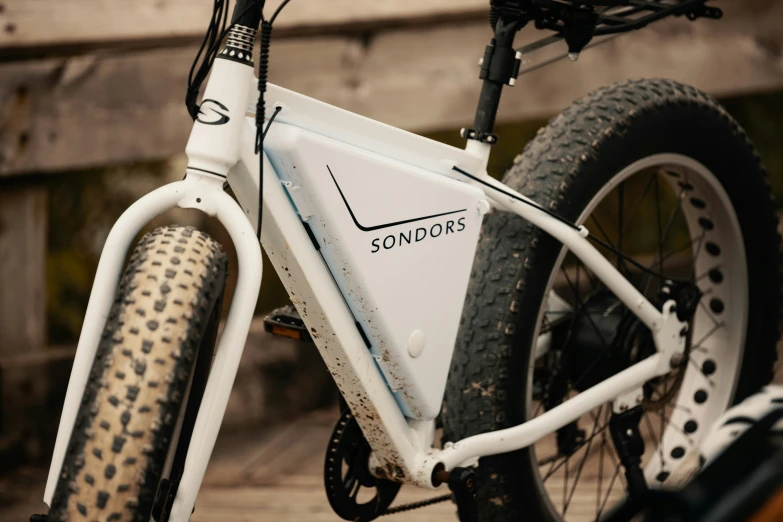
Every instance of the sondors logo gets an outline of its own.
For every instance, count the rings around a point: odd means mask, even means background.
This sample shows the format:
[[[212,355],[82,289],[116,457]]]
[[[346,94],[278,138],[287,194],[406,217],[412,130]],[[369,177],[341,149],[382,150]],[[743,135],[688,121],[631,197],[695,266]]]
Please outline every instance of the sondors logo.
[[[420,242],[428,238],[436,238],[445,235],[457,233],[465,230],[464,217],[454,220],[447,220],[445,224],[437,223],[427,227],[419,227],[395,234],[390,234],[382,238],[376,238],[371,241],[372,247],[371,253],[378,253],[381,249],[390,250],[396,247],[407,245]]]

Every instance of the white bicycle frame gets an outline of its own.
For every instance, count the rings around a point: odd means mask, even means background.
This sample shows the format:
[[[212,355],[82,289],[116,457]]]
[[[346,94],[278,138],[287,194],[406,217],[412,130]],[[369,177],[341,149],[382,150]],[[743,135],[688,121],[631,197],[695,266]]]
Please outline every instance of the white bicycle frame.
[[[439,144],[272,85],[266,97],[281,112],[275,121],[303,129],[451,177],[479,188],[494,207],[519,215],[562,242],[652,331],[657,353],[528,422],[515,427],[473,436],[438,449],[433,448],[434,421],[415,420],[405,417],[360,335],[345,299],[305,229],[269,158],[264,158],[262,244],[282,278],[295,304],[307,303],[306,325],[320,333],[314,341],[372,448],[371,468],[376,475],[431,489],[440,486],[432,476],[437,469],[450,470],[480,457],[522,449],[604,403],[614,400],[616,410],[636,404],[644,382],[668,372],[673,357],[684,352],[686,323],[678,321],[671,300],[659,311],[588,241],[585,227],[576,230],[525,202],[526,198],[487,175],[486,168],[491,146],[470,140],[465,150]],[[197,209],[216,218],[225,226],[238,253],[237,285],[197,417],[184,469],[170,517],[171,522],[186,522],[190,517],[220,426],[244,346],[261,284],[262,252],[254,230],[258,215],[259,158],[254,149],[256,132],[253,120],[246,115],[254,110],[256,93],[252,67],[233,61],[216,59],[204,98],[222,101],[215,115],[228,117],[224,125],[195,124],[187,149],[189,161],[186,179],[157,189],[134,203],[113,226],[102,252],[72,370],[47,483],[44,500],[50,504],[87,380],[130,244],[141,228],[154,216],[175,207]],[[239,203],[223,192],[226,180],[237,196]],[[471,174],[474,180],[457,174],[453,166]]]

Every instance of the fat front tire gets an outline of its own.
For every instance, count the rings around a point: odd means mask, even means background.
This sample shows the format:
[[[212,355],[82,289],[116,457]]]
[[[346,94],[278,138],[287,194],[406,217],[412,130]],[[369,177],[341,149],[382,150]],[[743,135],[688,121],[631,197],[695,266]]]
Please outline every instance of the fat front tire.
[[[504,177],[504,183],[571,221],[584,221],[589,206],[621,171],[638,162],[665,154],[701,166],[717,180],[715,190],[726,194],[729,205],[703,209],[706,202],[686,192],[694,187],[675,169],[652,176],[680,176],[668,180],[685,195],[681,198],[687,209],[708,216],[710,211],[735,215],[740,236],[735,244],[723,244],[709,252],[738,252],[744,246],[747,279],[741,281],[746,293],[747,310],[725,315],[720,319],[730,327],[736,321],[744,321],[743,341],[732,348],[739,355],[735,378],[712,383],[711,394],[724,387],[728,403],[737,402],[769,382],[773,374],[781,304],[781,268],[776,213],[760,162],[744,131],[713,99],[693,88],[668,80],[639,80],[605,87],[572,104],[538,133]],[[564,258],[562,245],[524,220],[507,212],[493,211],[486,215],[469,286],[442,410],[444,441],[456,441],[469,436],[518,425],[534,415],[530,406],[535,394],[533,349],[553,275]],[[509,454],[481,458],[478,469],[478,499],[481,520],[497,522],[526,520],[549,521],[569,520],[544,487],[535,450],[531,447]],[[693,439],[706,429],[693,424],[686,435]],[[709,274],[713,281],[728,279],[728,273]],[[602,237],[594,223],[586,223],[592,234]],[[674,459],[682,457],[681,448],[670,450]],[[714,223],[706,218],[697,222],[706,228]],[[705,397],[699,391],[694,402],[698,403]],[[704,365],[694,371],[715,370]],[[715,306],[710,313],[723,311]]]
[[[225,283],[227,259],[219,244],[192,227],[170,226],[158,229],[142,238],[134,251],[122,278],[104,330],[79,411],[49,515],[53,522],[78,521],[148,521],[165,462],[169,456],[176,423],[181,414],[187,387],[197,355],[209,323],[219,317],[219,307]]]

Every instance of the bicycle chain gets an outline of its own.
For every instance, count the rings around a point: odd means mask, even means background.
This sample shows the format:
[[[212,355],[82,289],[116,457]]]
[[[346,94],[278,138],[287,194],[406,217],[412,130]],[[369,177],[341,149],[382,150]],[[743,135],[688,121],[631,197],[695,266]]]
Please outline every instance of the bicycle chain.
[[[453,500],[453,495],[451,494],[444,495],[425,500],[405,504],[389,508],[379,516],[385,516],[413,510],[444,502],[448,500]]]

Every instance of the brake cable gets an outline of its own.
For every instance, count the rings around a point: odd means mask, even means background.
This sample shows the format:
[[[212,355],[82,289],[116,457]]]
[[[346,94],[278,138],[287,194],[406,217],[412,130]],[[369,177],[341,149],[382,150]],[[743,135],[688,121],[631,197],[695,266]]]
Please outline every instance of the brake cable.
[[[290,0],[284,0],[278,7],[268,21],[263,18],[263,8],[264,0],[258,0],[261,4],[262,13],[258,82],[258,89],[259,93],[256,108],[255,122],[256,126],[256,142],[255,151],[259,156],[259,177],[257,238],[261,240],[263,200],[263,176],[264,166],[263,143],[267,132],[280,111],[281,107],[276,108],[265,130],[263,126],[265,115],[265,96],[267,84],[269,54],[273,24],[277,17]]]
[[[213,11],[207,31],[189,72],[186,99],[187,110],[193,120],[197,118],[200,108],[197,99],[204,81],[205,81],[220,50],[221,43],[237,23],[227,25],[229,0],[214,0]],[[268,21],[263,17],[264,0],[257,0],[249,5],[234,19],[238,20],[251,9],[258,7],[261,12],[259,69],[258,78],[258,97],[255,120],[256,134],[255,153],[259,155],[258,227],[257,225],[257,236],[260,241],[261,235],[263,196],[263,142],[267,132],[281,109],[277,107],[265,129],[263,125],[265,116],[265,100],[272,29],[274,21],[290,0],[284,0],[277,8]]]
[[[228,0],[214,0],[213,11],[207,31],[189,71],[188,82],[185,101],[188,112],[193,120],[196,120],[200,108],[197,99],[202,85],[209,73],[215,58],[219,52],[219,46],[233,25],[227,28],[228,12]]]

